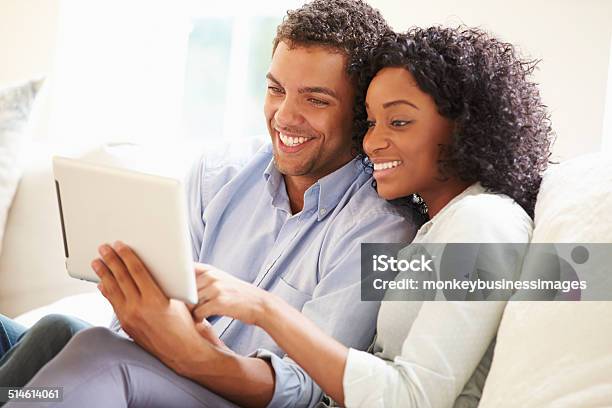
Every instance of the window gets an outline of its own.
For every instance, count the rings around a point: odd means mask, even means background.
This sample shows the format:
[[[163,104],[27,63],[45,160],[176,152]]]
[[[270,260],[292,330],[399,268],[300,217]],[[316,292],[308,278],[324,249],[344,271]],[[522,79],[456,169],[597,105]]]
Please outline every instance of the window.
[[[185,79],[182,122],[185,136],[191,140],[212,140],[261,136],[267,133],[263,110],[263,104],[266,88],[265,76],[271,59],[272,43],[277,27],[288,8],[298,7],[300,3],[288,1],[270,1],[263,4],[251,2],[234,2],[224,10],[221,5],[212,10],[207,8],[203,2],[197,2],[192,9],[192,28],[189,38]]]
[[[158,2],[109,0],[104,2],[84,2],[77,0],[61,0],[58,44],[53,78],[53,102],[49,134],[55,139],[72,143],[129,142],[149,144],[187,141],[191,144],[207,143],[214,139],[224,142],[229,138],[250,137],[267,134],[263,112],[263,99],[265,95],[265,76],[271,57],[271,47],[276,28],[288,9],[299,7],[303,1],[285,0],[208,2],[204,0],[175,2],[168,0]]]
[[[102,142],[131,142],[147,144],[174,140],[179,136],[189,21],[187,9],[166,0],[158,2],[110,0],[99,2],[75,0],[62,0],[60,4],[59,23],[54,73],[50,81],[53,91],[49,138],[69,143],[89,145]]]

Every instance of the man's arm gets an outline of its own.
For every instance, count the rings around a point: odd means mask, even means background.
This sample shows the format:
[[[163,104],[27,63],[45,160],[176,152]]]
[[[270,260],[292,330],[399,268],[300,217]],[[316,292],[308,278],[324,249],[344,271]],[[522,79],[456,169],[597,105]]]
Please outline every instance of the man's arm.
[[[266,358],[245,357],[232,353],[216,356],[213,364],[204,360],[191,359],[184,365],[178,365],[174,368],[176,372],[199,383],[242,406],[253,407],[283,407],[312,406],[320,397],[319,389],[309,377],[313,378],[336,401],[343,405],[344,397],[342,384],[348,348],[325,333],[308,318],[279,298],[271,294],[264,292],[265,305],[262,309],[261,319],[256,323],[269,333],[274,339],[295,361],[286,358],[282,359],[268,352],[262,350],[259,355]],[[276,382],[275,373],[281,373],[280,384]]]
[[[98,249],[102,258],[92,261],[92,267],[100,278],[99,289],[112,305],[123,329],[138,344],[176,372],[202,384],[218,394],[243,406],[252,407],[264,407],[271,398],[274,388],[274,374],[270,366],[263,360],[238,356],[226,348],[207,340],[201,324],[196,324],[190,311],[184,303],[167,298],[153,279],[145,266],[132,250],[121,242],[112,245],[103,245]]]
[[[175,372],[200,384],[229,400],[241,406],[252,408],[266,407],[272,399],[274,391],[275,377],[274,372],[270,364],[263,359],[241,356],[228,350],[216,349],[213,353],[205,349],[209,346],[205,345],[201,350],[194,350],[192,357],[185,361],[177,362],[171,367]]]

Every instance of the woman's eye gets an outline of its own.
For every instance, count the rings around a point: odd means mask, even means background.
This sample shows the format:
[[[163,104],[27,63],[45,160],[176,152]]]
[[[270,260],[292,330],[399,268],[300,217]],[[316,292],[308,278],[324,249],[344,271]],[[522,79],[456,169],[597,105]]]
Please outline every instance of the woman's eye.
[[[366,126],[368,129],[374,127],[375,125],[375,121],[369,120],[366,121]]]
[[[329,103],[325,101],[319,99],[313,98],[309,98],[308,101],[317,106],[325,106],[329,105]]]
[[[393,127],[402,127],[407,125],[411,123],[413,121],[398,120],[394,120],[390,122]]]

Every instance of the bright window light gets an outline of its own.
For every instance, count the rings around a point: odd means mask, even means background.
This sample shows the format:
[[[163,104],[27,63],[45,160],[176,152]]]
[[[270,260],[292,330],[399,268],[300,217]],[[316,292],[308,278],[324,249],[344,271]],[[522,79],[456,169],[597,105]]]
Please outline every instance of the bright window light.
[[[180,3],[167,0],[154,2],[109,0],[102,2],[75,0],[63,0],[60,6],[60,28],[56,58],[53,111],[50,125],[52,138],[72,142],[87,141],[91,142],[124,141],[143,143],[154,142],[179,136],[185,65],[189,24],[187,9],[179,7]]]
[[[271,46],[276,27],[288,9],[298,7],[303,1],[227,1],[223,2],[162,0],[154,2],[139,0],[124,1],[112,0],[101,2],[77,0],[61,0],[59,29],[53,83],[50,137],[56,140],[74,143],[131,142],[145,144],[173,141],[203,141],[256,136],[266,132],[263,114],[263,99],[265,92],[265,76],[271,56]]]
[[[191,3],[192,28],[189,38],[189,50],[187,56],[183,110],[183,131],[189,140],[213,140],[259,136],[267,133],[263,112],[263,103],[266,87],[265,77],[271,57],[272,41],[278,25],[288,9],[299,7],[302,2],[282,1],[252,2],[246,1],[222,2],[210,8],[210,2],[196,1]]]

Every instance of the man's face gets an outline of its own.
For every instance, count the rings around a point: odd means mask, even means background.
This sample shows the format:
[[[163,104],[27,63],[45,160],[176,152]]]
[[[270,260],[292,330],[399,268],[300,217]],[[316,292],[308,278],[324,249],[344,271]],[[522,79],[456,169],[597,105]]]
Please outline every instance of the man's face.
[[[268,129],[273,143],[274,158],[277,169],[286,176],[300,176],[317,180],[341,167],[352,159],[351,146],[351,134],[353,113],[354,91],[346,71],[346,57],[342,54],[320,46],[298,46],[290,48],[288,44],[281,41],[275,50],[267,77],[267,90],[264,108]]]

